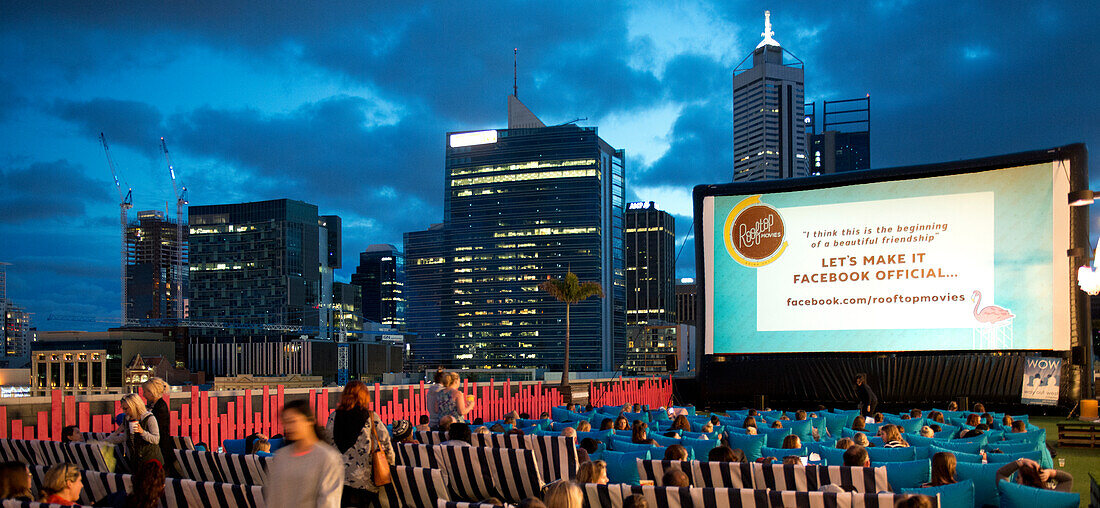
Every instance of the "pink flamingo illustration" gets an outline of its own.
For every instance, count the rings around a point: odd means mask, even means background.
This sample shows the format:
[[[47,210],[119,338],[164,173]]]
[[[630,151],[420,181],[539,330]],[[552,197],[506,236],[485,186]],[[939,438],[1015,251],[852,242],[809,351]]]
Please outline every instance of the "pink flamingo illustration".
[[[973,311],[975,320],[984,323],[995,323],[1016,317],[1012,312],[1005,308],[994,305],[990,305],[983,308],[979,311],[979,307],[981,302],[981,292],[976,290],[973,293],[972,298],[975,302],[975,306]]]

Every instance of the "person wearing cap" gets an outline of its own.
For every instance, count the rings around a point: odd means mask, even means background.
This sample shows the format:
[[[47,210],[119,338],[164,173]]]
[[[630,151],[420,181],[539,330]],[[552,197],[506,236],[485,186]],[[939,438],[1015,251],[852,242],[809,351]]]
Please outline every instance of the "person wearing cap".
[[[398,443],[403,443],[420,444],[415,438],[413,432],[413,428],[410,422],[406,420],[397,420],[392,425],[392,432],[393,442]]]

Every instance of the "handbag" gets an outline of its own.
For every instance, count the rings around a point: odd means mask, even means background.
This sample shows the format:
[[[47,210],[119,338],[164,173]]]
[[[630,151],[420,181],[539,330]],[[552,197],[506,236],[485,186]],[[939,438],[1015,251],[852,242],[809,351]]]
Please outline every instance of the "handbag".
[[[372,419],[368,418],[368,423],[371,427],[374,445],[372,448],[376,448],[371,451],[372,471],[372,483],[376,486],[384,486],[392,483],[392,477],[390,467],[386,453],[381,447],[377,432],[377,428]]]

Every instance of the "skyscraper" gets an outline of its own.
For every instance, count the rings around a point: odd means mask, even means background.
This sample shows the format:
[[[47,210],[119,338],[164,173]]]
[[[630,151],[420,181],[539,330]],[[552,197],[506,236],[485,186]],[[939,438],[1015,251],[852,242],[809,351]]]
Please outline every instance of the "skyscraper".
[[[393,245],[385,244],[375,244],[370,246],[360,254],[360,262],[355,272],[351,277],[351,283],[361,289],[361,309],[363,318],[396,328],[404,328],[406,323],[406,304],[404,291],[405,281],[405,255]]]
[[[167,219],[163,211],[151,210],[138,212],[136,219],[126,227],[127,258],[126,273],[127,295],[127,317],[133,319],[159,319],[176,318],[178,306],[184,305],[187,293],[188,273],[182,273],[182,287],[175,288],[176,257],[181,255],[184,269],[188,266],[187,243],[181,245],[177,240],[177,226],[175,222]],[[183,241],[187,242],[187,236],[184,232]]]
[[[11,264],[0,262],[0,367],[7,368],[22,368],[29,360],[32,332],[30,325],[30,314],[7,298],[6,285],[6,267]]]
[[[329,238],[339,241],[340,235],[330,235],[330,228],[339,228],[339,222],[318,216],[316,205],[288,199],[246,203],[190,207],[190,316],[193,321],[209,321],[256,325],[284,325],[308,327],[317,338],[329,338],[322,325],[331,321],[332,303],[332,271],[339,258],[330,256]],[[198,336],[203,340],[234,340],[246,337],[272,339],[282,336],[281,332],[252,329],[207,329],[192,329],[192,337]]]
[[[440,303],[440,329],[452,351],[446,363],[454,367],[539,368],[560,369],[563,363],[566,306],[537,288],[548,277],[561,277],[571,270],[583,281],[600,282],[607,297],[591,299],[573,306],[571,313],[571,368],[575,370],[613,370],[622,365],[625,342],[625,290],[623,270],[624,154],[600,139],[595,128],[567,124],[547,127],[514,96],[509,97],[509,129],[449,133],[447,139],[441,288],[447,293]],[[411,263],[435,257],[414,256],[412,247],[406,246]],[[410,289],[417,301],[422,289]]]
[[[804,121],[804,66],[801,60],[781,47],[774,38],[770,18],[770,11],[766,11],[763,39],[751,54],[734,69],[733,78],[734,182],[756,181],[808,176],[807,143]],[[743,67],[751,57],[752,67]],[[785,54],[791,58],[790,62],[785,61]]]
[[[669,323],[675,322],[675,294],[674,287],[675,265],[675,226],[673,217],[666,212],[659,210],[653,202],[629,203],[625,216],[625,271],[627,314],[627,325]]]
[[[446,271],[449,265],[445,263],[447,255],[444,244],[444,228],[441,222],[424,231],[406,232],[404,236],[404,250],[406,257],[406,323],[408,331],[416,335],[416,342],[412,349],[413,356],[412,363],[419,367],[428,368],[449,364],[453,359],[451,344],[441,326],[441,310],[444,299],[453,299]]]
[[[808,110],[805,123],[809,130],[810,140],[810,171],[812,175],[830,174],[871,168],[870,135],[870,101],[869,93],[866,97],[833,101],[822,101],[822,110],[818,113],[815,102],[807,104]]]

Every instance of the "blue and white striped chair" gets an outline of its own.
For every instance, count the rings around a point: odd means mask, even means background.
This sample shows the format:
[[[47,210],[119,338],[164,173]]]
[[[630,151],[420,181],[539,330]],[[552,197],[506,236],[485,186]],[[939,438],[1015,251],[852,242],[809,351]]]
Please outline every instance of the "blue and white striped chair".
[[[393,468],[393,484],[396,488],[400,504],[409,507],[425,507],[430,506],[438,500],[443,501],[450,501],[450,496],[443,475],[443,471],[439,469],[412,467],[398,465]],[[391,501],[390,506],[399,506]]]

